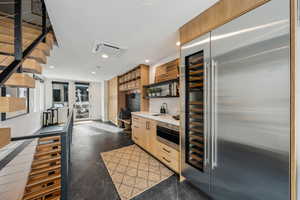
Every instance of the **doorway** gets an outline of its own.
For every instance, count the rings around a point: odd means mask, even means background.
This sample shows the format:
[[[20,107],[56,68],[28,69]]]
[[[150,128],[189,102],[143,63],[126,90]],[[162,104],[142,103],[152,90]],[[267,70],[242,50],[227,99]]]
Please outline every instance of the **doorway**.
[[[75,107],[75,119],[78,120],[86,120],[90,118],[90,112],[89,93],[89,84],[87,83],[75,83],[75,96],[76,100]]]

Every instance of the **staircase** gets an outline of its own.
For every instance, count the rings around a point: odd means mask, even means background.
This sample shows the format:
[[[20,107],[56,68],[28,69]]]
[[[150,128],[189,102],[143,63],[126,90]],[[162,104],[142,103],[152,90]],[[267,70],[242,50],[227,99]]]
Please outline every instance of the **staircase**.
[[[9,87],[35,88],[35,81],[31,74],[42,74],[42,68],[41,64],[47,64],[47,56],[49,56],[54,44],[54,38],[52,33],[48,33],[44,42],[40,42],[32,51],[28,57],[23,61],[22,66],[22,73],[13,73],[3,85]],[[0,72],[5,69],[12,64],[15,59],[14,54],[15,49],[14,46],[15,39],[14,26],[14,19],[1,17],[0,20]],[[27,48],[40,36],[42,32],[42,28],[38,26],[35,26],[25,22],[22,22],[22,47],[23,51]],[[15,112],[26,109],[26,103],[25,99],[21,98],[10,97],[6,97],[0,96],[0,112]],[[4,15],[4,13],[0,13],[0,17]]]
[[[24,16],[27,12],[22,13],[22,9],[14,9],[14,15],[0,12],[0,88],[1,92],[0,99],[0,113],[4,114],[11,112],[17,112],[27,109],[26,99],[11,96],[7,96],[5,91],[7,87],[22,88],[35,88],[35,83],[34,74],[42,74],[43,70],[42,64],[47,64],[47,56],[49,56],[54,44],[54,34],[50,31],[52,27],[48,27],[46,9],[42,1],[42,26],[36,25],[23,21],[21,16]],[[11,138],[11,132],[10,128],[0,128],[0,148],[6,145],[11,141],[30,140],[28,139],[39,138],[27,182],[22,200],[52,200],[67,199],[64,193],[66,184],[61,184],[65,177],[68,177],[67,162],[69,162],[69,157],[64,153],[69,143],[64,143],[63,149],[61,143],[61,138],[67,138],[67,136],[70,130],[48,137],[36,135],[34,136],[27,136],[19,138]],[[22,0],[15,0],[11,5],[16,4],[15,7],[22,7]],[[9,5],[10,1],[2,3]],[[64,173],[63,177],[61,171],[62,167]],[[68,126],[74,121],[70,120]],[[66,139],[62,142],[68,141]]]
[[[61,147],[60,136],[55,136],[49,137],[39,139],[39,140],[34,157],[34,161],[32,163],[31,171],[27,181],[27,185],[24,192],[23,200],[59,200],[61,193]]]

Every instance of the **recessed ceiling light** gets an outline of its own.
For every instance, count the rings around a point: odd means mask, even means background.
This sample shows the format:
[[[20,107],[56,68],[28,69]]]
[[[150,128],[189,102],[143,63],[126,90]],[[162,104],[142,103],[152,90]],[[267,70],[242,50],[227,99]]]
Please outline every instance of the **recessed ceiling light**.
[[[151,61],[147,59],[146,58],[145,62],[148,63]]]
[[[52,65],[48,67],[51,69],[54,69],[56,67]]]
[[[179,46],[182,44],[178,41],[177,43],[176,41],[176,45]]]
[[[102,54],[102,58],[107,58],[110,57],[106,54]]]
[[[90,73],[95,74],[97,73],[93,71],[93,72]]]

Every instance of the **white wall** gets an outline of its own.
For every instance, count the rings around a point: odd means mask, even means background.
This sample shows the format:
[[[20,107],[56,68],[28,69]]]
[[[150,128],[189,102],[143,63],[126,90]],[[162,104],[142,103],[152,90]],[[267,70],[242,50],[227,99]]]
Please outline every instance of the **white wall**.
[[[159,98],[155,99],[150,99],[149,104],[149,111],[152,112],[160,112],[160,108],[162,104],[163,103],[167,103],[169,112],[169,114],[174,115],[179,114],[180,101],[179,98]],[[155,82],[155,71],[157,67],[161,65],[171,61],[175,59],[179,58],[179,52],[178,54],[170,56],[161,60],[158,62],[150,66],[149,76],[149,80],[150,84]]]

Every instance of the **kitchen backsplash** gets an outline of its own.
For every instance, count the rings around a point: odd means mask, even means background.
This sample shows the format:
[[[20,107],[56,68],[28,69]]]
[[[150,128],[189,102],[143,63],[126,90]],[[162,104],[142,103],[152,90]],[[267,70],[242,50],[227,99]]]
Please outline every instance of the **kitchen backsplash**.
[[[150,110],[148,111],[158,113],[160,112],[161,105],[164,103],[167,103],[168,107],[168,114],[175,115],[179,114],[180,105],[179,98],[165,98],[163,99],[151,99],[150,102]]]

